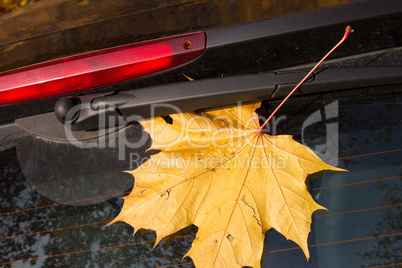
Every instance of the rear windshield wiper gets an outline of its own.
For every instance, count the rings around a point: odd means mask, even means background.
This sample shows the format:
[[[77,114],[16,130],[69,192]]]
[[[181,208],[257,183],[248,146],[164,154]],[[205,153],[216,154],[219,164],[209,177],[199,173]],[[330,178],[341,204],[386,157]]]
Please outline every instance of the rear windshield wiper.
[[[138,120],[175,113],[232,105],[242,102],[282,98],[287,95],[300,80],[307,74],[308,70],[271,72],[238,76],[208,79],[163,85],[111,93],[96,94],[61,98],[55,105],[55,114],[60,122],[68,126],[74,131],[91,130],[99,128],[100,119],[105,118],[116,117],[116,120],[110,120],[115,124],[126,124]],[[372,66],[368,67],[326,68],[315,71],[300,88],[293,95],[317,94],[330,91],[402,83],[402,66]],[[108,121],[102,127],[108,127]]]

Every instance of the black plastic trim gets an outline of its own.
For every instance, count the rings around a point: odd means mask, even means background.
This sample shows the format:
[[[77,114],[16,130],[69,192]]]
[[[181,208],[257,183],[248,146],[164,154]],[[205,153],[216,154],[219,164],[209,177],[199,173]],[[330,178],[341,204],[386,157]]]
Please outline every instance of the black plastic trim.
[[[264,38],[268,36],[282,35],[313,28],[337,24],[347,24],[353,21],[372,18],[386,14],[390,15],[402,12],[402,1],[398,0],[373,0],[371,1],[364,1],[356,2],[345,5],[338,5],[314,10],[306,11],[301,13],[283,16],[262,21],[226,28],[208,31],[207,34],[208,38],[207,43],[207,47],[211,48],[216,46],[220,46],[239,42],[243,42],[254,39]]]
[[[98,94],[75,97],[80,101],[79,117],[69,124],[73,130],[90,130],[99,128],[100,116],[105,118],[116,117],[113,123],[119,122],[125,124],[142,119],[176,113],[232,105],[241,102],[247,102],[268,99],[282,98],[290,92],[299,81],[307,74],[309,70],[280,72],[272,72],[222,78],[218,78],[164,85],[127,91],[110,95]],[[312,74],[294,95],[314,94],[337,90],[349,89],[362,87],[402,83],[402,66],[390,66],[386,67],[334,68],[321,69]],[[77,108],[71,110],[71,116],[76,116]],[[56,117],[70,117],[66,114],[56,114]],[[61,101],[56,104],[55,111],[59,111],[57,105],[65,102]],[[103,121],[103,127],[108,127],[108,121]],[[125,118],[123,122],[120,117]]]

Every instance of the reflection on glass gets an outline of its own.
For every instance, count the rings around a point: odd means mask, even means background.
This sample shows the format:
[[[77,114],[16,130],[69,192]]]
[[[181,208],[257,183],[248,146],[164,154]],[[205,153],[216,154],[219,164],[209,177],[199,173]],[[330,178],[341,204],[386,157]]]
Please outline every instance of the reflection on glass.
[[[339,123],[339,159],[327,159],[328,163],[338,162],[338,166],[347,169],[350,173],[325,173],[311,179],[309,186],[313,198],[329,210],[317,212],[313,218],[312,232],[309,237],[311,263],[307,262],[302,252],[295,243],[288,241],[274,230],[269,231],[266,238],[267,252],[263,263],[275,267],[368,267],[380,265],[394,265],[400,262],[401,234],[402,229],[400,207],[402,203],[399,196],[401,192],[400,184],[402,169],[402,142],[398,134],[402,132],[402,119],[401,110],[402,90],[398,87],[392,87],[380,92],[375,90],[351,91],[327,94],[317,98],[302,98],[288,102],[288,108],[279,115],[287,117],[278,128],[282,133],[293,134],[295,139],[300,140],[304,131],[307,145],[321,153],[325,153],[328,143],[328,124]],[[323,121],[304,129],[301,126],[306,117],[319,110],[325,119],[325,106],[333,100],[339,101],[339,117]]]
[[[324,153],[328,148],[328,124],[339,124],[339,155],[337,159],[326,159],[327,163],[338,162],[338,166],[348,169],[349,173],[325,173],[310,179],[309,186],[311,193],[318,203],[329,209],[315,214],[309,241],[312,263],[307,262],[303,253],[296,245],[273,230],[267,231],[266,250],[263,261],[263,267],[367,267],[379,265],[391,265],[400,261],[401,235],[401,216],[400,209],[402,145],[399,133],[402,133],[402,90],[398,87],[379,88],[324,94],[320,97],[310,96],[290,100],[279,115],[287,118],[276,125],[278,134],[291,134],[299,141],[304,134],[304,142],[319,153]],[[117,152],[79,149],[37,140],[27,135],[19,141],[17,147],[4,150],[0,154],[0,258],[0,267],[157,267],[173,265],[180,267],[193,267],[190,259],[181,259],[190,247],[196,231],[195,226],[161,242],[157,247],[153,249],[155,236],[153,232],[142,230],[132,237],[133,229],[122,223],[106,226],[119,212],[123,202],[120,198],[129,192],[133,182],[132,177],[121,177],[117,184],[110,172],[120,174],[122,170],[128,169],[128,162],[114,162],[118,157]],[[302,129],[303,121],[317,111],[321,111],[323,120]],[[338,101],[338,117],[326,119],[325,106]],[[137,151],[145,160],[147,144]],[[73,170],[91,174],[85,179]],[[64,167],[52,166],[51,161],[60,163],[64,161]],[[75,202],[91,197],[90,202]],[[145,134],[137,129],[134,136]],[[63,184],[63,178],[68,178],[69,182]],[[99,183],[92,183],[99,178]]]

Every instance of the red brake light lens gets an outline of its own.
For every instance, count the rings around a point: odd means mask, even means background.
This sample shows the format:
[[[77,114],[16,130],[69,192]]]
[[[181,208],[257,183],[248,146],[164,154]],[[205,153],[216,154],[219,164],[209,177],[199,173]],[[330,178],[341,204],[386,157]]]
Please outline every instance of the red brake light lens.
[[[205,33],[196,33],[195,34],[185,35],[139,43],[112,48],[42,63],[0,74],[0,105],[16,103],[68,94],[124,81],[171,68],[186,63],[201,55],[205,48]]]

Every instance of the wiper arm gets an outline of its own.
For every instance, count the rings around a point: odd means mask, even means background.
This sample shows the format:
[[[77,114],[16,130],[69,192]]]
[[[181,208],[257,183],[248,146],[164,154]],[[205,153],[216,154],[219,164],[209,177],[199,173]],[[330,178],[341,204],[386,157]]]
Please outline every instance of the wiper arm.
[[[299,81],[307,74],[308,70],[301,71],[272,72],[257,74],[199,80],[124,91],[117,93],[96,94],[62,98],[55,104],[55,113],[59,121],[70,126],[73,131],[90,130],[99,128],[100,119],[104,118],[117,117],[112,122],[123,123],[118,118],[125,118],[124,124],[136,121],[141,118],[148,118],[181,112],[233,105],[239,102],[246,102],[269,99],[281,98],[288,94]],[[368,67],[330,68],[315,71],[294,95],[300,95],[364,87],[402,83],[402,66],[371,66]],[[108,127],[108,122],[102,127]]]

